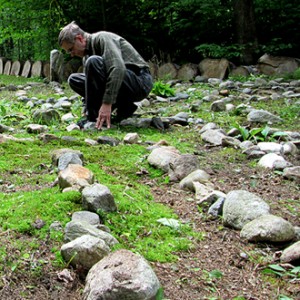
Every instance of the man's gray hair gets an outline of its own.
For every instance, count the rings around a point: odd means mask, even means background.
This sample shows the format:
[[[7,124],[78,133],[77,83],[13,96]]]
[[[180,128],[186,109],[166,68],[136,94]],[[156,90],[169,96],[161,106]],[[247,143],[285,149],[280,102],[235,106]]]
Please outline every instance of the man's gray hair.
[[[72,43],[70,44],[74,43],[76,36],[79,34],[83,36],[84,36],[85,32],[74,22],[76,21],[73,21],[67,25],[61,30],[58,38],[58,42],[60,46],[61,46],[63,42]]]

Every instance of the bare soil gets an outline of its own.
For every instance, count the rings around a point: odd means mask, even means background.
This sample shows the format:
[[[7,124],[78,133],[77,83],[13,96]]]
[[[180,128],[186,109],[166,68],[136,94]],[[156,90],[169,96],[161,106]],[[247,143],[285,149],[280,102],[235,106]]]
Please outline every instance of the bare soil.
[[[300,288],[299,281],[290,282],[290,278],[282,278],[270,277],[267,281],[262,272],[270,263],[278,264],[279,252],[289,245],[280,244],[274,245],[249,243],[240,239],[240,232],[231,228],[223,227],[221,219],[211,219],[205,212],[200,212],[197,203],[186,200],[191,198],[174,185],[165,191],[160,188],[154,189],[157,201],[164,203],[172,207],[180,217],[193,225],[195,229],[204,232],[206,236],[204,240],[197,243],[194,249],[187,253],[180,253],[178,262],[174,264],[155,264],[155,269],[164,288],[166,298],[171,300],[176,299],[188,299],[192,300],[201,299],[233,299],[237,297],[245,297],[235,299],[260,300],[279,299],[280,295],[288,296],[292,299],[300,299]],[[298,184],[294,182],[287,181],[280,176],[269,170],[254,170],[243,164],[236,164],[228,163],[222,168],[213,170],[208,167],[206,171],[211,173],[216,188],[226,193],[236,189],[244,189],[256,194],[269,203],[273,214],[283,217],[294,225],[299,227],[299,203],[300,197]],[[209,277],[209,273],[215,270],[220,271],[223,275],[220,279]],[[215,161],[217,152],[207,157],[206,166]],[[299,163],[299,157],[296,157],[294,163]],[[291,211],[291,206],[295,208],[295,213]],[[207,150],[213,152],[217,150]]]
[[[300,299],[300,286],[299,281],[290,282],[290,278],[265,277],[261,272],[271,263],[278,263],[278,252],[288,245],[251,244],[240,239],[239,231],[222,226],[222,218],[216,219],[210,218],[204,209],[200,209],[194,197],[193,193],[180,190],[177,183],[163,185],[159,185],[154,181],[150,182],[146,175],[141,181],[150,184],[156,201],[172,207],[183,222],[187,222],[193,226],[194,230],[204,232],[205,238],[201,241],[194,243],[194,247],[187,252],[177,253],[179,260],[174,263],[151,263],[163,287],[165,299],[175,300],[180,299],[188,300],[205,299],[236,299],[259,300],[280,299],[279,295],[288,296],[292,299]],[[204,146],[200,151],[205,151],[206,155],[203,159],[203,169],[209,173],[216,188],[225,193],[238,189],[244,189],[257,194],[270,204],[272,213],[280,216],[291,222],[295,226],[300,226],[299,211],[299,184],[285,179],[270,170],[253,169],[249,167],[242,161],[230,162],[218,155],[220,148],[208,148]],[[85,275],[79,270],[68,269],[72,280],[59,275],[62,270],[50,266],[47,261],[53,260],[52,245],[47,241],[40,241],[39,250],[31,257],[23,259],[22,272],[15,272],[12,268],[5,265],[1,266],[6,275],[1,278],[0,285],[0,299],[32,299],[65,299],[77,300],[81,298]],[[0,243],[6,245],[7,252],[18,256],[13,246],[9,242],[12,238],[29,241],[33,238],[8,231],[0,233]],[[218,279],[209,275],[216,269],[221,275]],[[293,163],[299,166],[300,160],[299,156],[293,158]],[[36,277],[32,269],[39,267]]]

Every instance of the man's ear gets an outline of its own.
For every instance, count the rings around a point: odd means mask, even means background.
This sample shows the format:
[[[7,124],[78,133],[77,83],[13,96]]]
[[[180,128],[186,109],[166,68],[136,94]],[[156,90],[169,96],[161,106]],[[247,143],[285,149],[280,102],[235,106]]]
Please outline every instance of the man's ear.
[[[81,42],[83,42],[84,38],[81,34],[77,34],[79,35],[76,35],[76,39],[77,39]]]

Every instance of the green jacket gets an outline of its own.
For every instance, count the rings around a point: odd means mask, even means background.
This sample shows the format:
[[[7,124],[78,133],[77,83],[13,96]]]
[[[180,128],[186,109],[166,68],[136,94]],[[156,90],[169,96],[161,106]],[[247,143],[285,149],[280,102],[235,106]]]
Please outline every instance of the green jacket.
[[[84,35],[87,41],[86,52],[88,56],[93,55],[97,55],[103,57],[106,68],[108,74],[105,92],[101,103],[113,104],[116,102],[117,96],[125,75],[126,69],[132,66],[143,68],[149,66],[132,45],[122,37],[110,32],[100,31],[100,32]]]

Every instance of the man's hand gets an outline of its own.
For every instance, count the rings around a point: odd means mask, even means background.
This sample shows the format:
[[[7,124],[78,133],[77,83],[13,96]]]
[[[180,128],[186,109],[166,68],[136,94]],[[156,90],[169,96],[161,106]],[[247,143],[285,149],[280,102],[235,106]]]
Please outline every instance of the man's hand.
[[[108,128],[110,128],[111,122],[111,113],[112,105],[110,104],[103,103],[100,108],[98,116],[96,123],[96,128],[100,130],[102,127],[105,122]]]

